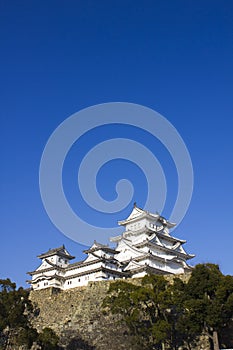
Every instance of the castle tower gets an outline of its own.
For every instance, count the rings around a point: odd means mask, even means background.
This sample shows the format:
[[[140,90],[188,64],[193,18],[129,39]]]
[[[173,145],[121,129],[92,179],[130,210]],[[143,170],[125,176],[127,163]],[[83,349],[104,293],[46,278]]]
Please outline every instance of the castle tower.
[[[170,236],[169,229],[175,226],[175,224],[170,222],[158,214],[154,214],[137,207],[135,202],[133,210],[127,219],[119,222],[119,225],[123,226],[125,230],[122,235],[111,238],[111,241],[117,243],[116,250],[118,253],[116,258],[121,264],[123,268],[123,271],[130,273],[131,277],[141,277],[148,273],[163,274],[178,274],[190,271],[191,267],[187,264],[187,260],[191,259],[195,255],[187,254],[182,245],[187,241]]]
[[[28,281],[32,286],[33,289],[41,289],[45,288],[50,287],[62,288],[65,280],[64,271],[69,265],[71,260],[75,258],[75,257],[69,254],[64,245],[55,249],[50,249],[45,253],[38,255],[41,260],[41,265],[34,271],[27,273],[32,276],[32,280]]]

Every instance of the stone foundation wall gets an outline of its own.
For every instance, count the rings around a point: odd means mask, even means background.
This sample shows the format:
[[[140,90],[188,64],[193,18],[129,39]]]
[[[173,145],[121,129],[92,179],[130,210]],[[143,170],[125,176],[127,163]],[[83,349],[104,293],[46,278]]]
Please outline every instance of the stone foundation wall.
[[[98,282],[89,282],[88,286],[76,288],[64,291],[58,289],[52,288],[43,289],[38,291],[31,291],[30,298],[37,309],[36,314],[32,321],[33,326],[40,332],[44,327],[51,327],[61,338],[61,345],[68,350],[77,350],[81,349],[92,350],[136,350],[136,345],[132,346],[131,339],[124,326],[120,321],[120,316],[108,314],[103,314],[102,309],[102,303],[109,288],[110,283],[115,283],[108,281],[100,281]],[[134,279],[129,281],[136,284],[140,283],[140,279]],[[197,350],[202,349],[209,350],[206,343],[204,348],[200,346]],[[182,275],[182,279],[187,280],[189,276]],[[169,275],[168,279],[172,281],[173,277]]]
[[[36,316],[32,321],[33,326],[40,332],[44,327],[51,327],[62,339],[62,345],[69,349],[105,350],[132,349],[130,345],[130,338],[125,331],[124,327],[119,324],[119,319],[110,315],[104,315],[101,308],[102,302],[108,290],[110,282],[106,281],[89,282],[88,286],[71,289],[66,291],[50,288],[37,291],[31,291],[30,298],[37,309]]]

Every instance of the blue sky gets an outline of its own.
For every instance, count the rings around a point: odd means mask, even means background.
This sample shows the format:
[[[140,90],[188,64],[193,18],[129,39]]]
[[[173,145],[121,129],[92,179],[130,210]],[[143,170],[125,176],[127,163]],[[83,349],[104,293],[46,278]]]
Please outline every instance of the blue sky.
[[[218,263],[225,274],[233,274],[232,196],[233,102],[233,2],[225,0],[165,1],[52,1],[0,1],[1,85],[1,120],[2,132],[1,141],[1,237],[0,273],[2,278],[9,277],[20,285],[25,285],[26,272],[34,269],[39,262],[36,256],[47,249],[65,244],[71,253],[81,259],[83,247],[64,236],[51,222],[44,209],[40,196],[38,174],[41,155],[48,138],[57,126],[73,113],[95,104],[117,101],[137,103],[156,110],[169,120],[182,136],[192,158],[195,179],[193,197],[185,218],[173,234],[187,240],[186,251],[197,254],[193,264],[208,261]],[[101,140],[122,135],[142,142],[154,152],[160,161],[168,180],[168,194],[164,215],[169,216],[177,188],[177,178],[171,159],[162,145],[141,131],[124,127],[114,128],[108,127],[88,133],[82,141],[83,152]],[[115,179],[129,176],[135,187],[135,199],[142,207],[145,201],[146,183],[143,173],[130,162],[117,160],[104,166],[97,179],[100,193],[108,200],[114,198],[114,183]],[[66,194],[74,208],[80,203],[74,194],[75,178],[78,165],[78,151],[73,146],[67,158],[64,170],[64,185]],[[87,207],[80,213],[84,219],[91,220],[96,225],[112,225],[129,214],[130,206],[117,215],[96,215]]]

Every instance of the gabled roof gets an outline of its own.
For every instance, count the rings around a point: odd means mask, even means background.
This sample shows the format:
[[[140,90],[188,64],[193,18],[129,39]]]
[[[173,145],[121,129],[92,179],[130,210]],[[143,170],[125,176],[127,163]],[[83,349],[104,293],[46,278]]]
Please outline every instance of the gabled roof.
[[[164,234],[163,229],[159,230],[156,228],[151,227],[147,227],[148,231],[151,232],[156,233],[157,236],[166,240],[173,242],[179,242],[183,244],[184,243],[186,243],[186,240],[181,239],[170,235],[171,234]]]
[[[142,254],[145,255],[145,253],[143,252],[135,246],[132,245],[128,240],[124,239],[122,239],[121,242],[121,244],[125,245],[128,249],[129,251],[134,252],[137,256],[141,256]],[[122,247],[121,250],[117,250],[118,246],[117,245],[116,252],[121,253],[122,251]]]
[[[129,270],[131,270],[133,268],[139,268],[144,267],[144,265],[139,263],[140,262],[138,262],[134,260],[130,260],[128,264],[124,267],[124,271]]]
[[[95,240],[93,245],[88,249],[84,250],[83,252],[87,254],[90,253],[100,250],[102,250],[102,251],[114,254],[119,253],[115,251],[116,250],[111,248],[107,245],[106,245],[96,242],[96,240]]]
[[[159,215],[158,221],[164,226],[169,227],[167,228],[171,228],[175,226],[176,226],[176,224],[169,221],[165,218],[163,216]]]
[[[153,221],[157,221],[161,223],[163,226],[167,226],[169,228],[173,227],[177,224],[169,222],[168,220],[161,216],[157,213],[152,213],[148,211],[144,210],[136,205],[136,203],[134,203],[134,206],[132,211],[128,217],[124,220],[120,221],[118,221],[118,224],[124,226],[129,223],[132,222],[139,220],[137,219],[147,218]]]
[[[145,214],[145,210],[142,209],[136,206],[136,204],[135,204],[132,211],[129,216],[128,216],[126,220],[130,220],[138,217],[144,214]]]
[[[154,214],[150,213],[149,212],[142,209],[136,206],[136,203],[135,203],[132,211],[128,217],[124,220],[118,222],[119,225],[123,225],[123,226],[129,223],[130,222],[140,219],[144,217],[147,217],[152,219],[155,220],[158,218],[159,218],[159,216],[158,214]]]
[[[74,256],[70,255],[68,251],[66,249],[64,245],[61,245],[63,246],[57,248],[51,249],[50,249],[46,252],[39,255],[37,256],[41,259],[56,255],[63,257],[70,260],[75,258]]]

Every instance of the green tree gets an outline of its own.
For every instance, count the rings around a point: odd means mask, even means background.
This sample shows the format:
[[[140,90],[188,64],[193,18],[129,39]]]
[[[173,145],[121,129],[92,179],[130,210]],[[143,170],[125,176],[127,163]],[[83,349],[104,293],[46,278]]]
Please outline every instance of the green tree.
[[[192,336],[200,334],[206,334],[213,343],[214,350],[219,350],[218,339],[218,335],[224,327],[228,325],[233,316],[233,276],[224,276],[220,271],[218,265],[208,263],[206,264],[200,264],[196,265],[188,282],[184,289],[185,290],[184,311],[181,320],[179,324],[187,334],[191,334]]]
[[[17,345],[26,345],[29,350],[34,342],[36,341],[38,337],[38,333],[37,332],[34,328],[30,327],[26,326],[28,327],[21,328],[17,330],[17,332],[16,341]]]
[[[5,349],[8,344],[12,348],[21,345],[27,346],[28,350],[32,345],[34,341],[38,342],[41,346],[43,350],[54,350],[59,349],[58,344],[59,338],[53,330],[49,328],[44,328],[42,332],[38,335],[37,331],[30,325],[29,319],[33,314],[33,307],[29,299],[29,292],[22,288],[16,289],[16,285],[8,279],[1,279],[0,282],[0,349]]]
[[[178,315],[172,307],[172,296],[170,284],[165,279],[163,276],[155,275],[145,276],[142,280],[142,286],[135,285],[122,281],[118,281],[110,285],[109,294],[105,299],[103,305],[105,307],[109,307],[113,314],[119,314],[123,316],[123,319],[130,332],[134,336],[135,342],[139,348],[148,349],[161,349],[167,346],[174,349],[177,349],[181,341],[178,336],[178,331],[175,326],[176,316]]]
[[[179,346],[184,346],[191,350],[199,340],[201,335],[207,335],[215,350],[219,350],[218,341],[218,334],[229,328],[229,324],[233,317],[233,276],[224,276],[220,271],[218,266],[214,264],[199,264],[193,270],[189,280],[186,284],[178,278],[174,278],[173,283],[169,283],[163,276],[153,275],[143,277],[141,285],[136,285],[122,281],[118,281],[110,285],[108,296],[104,300],[103,306],[108,307],[113,314],[119,314],[122,318],[139,347],[145,349],[163,349],[165,348],[177,350]]]
[[[38,340],[39,344],[42,346],[43,350],[55,350],[60,348],[58,346],[59,338],[54,331],[51,328],[45,327],[39,335]]]
[[[8,279],[2,280],[1,278],[0,283],[0,331],[1,339],[0,348],[4,349],[6,345],[10,342],[14,345],[26,345],[30,347],[37,337],[37,332],[30,325],[28,320],[28,316],[32,311],[32,307],[31,303],[28,298],[28,292],[22,288],[16,289],[16,285]]]

